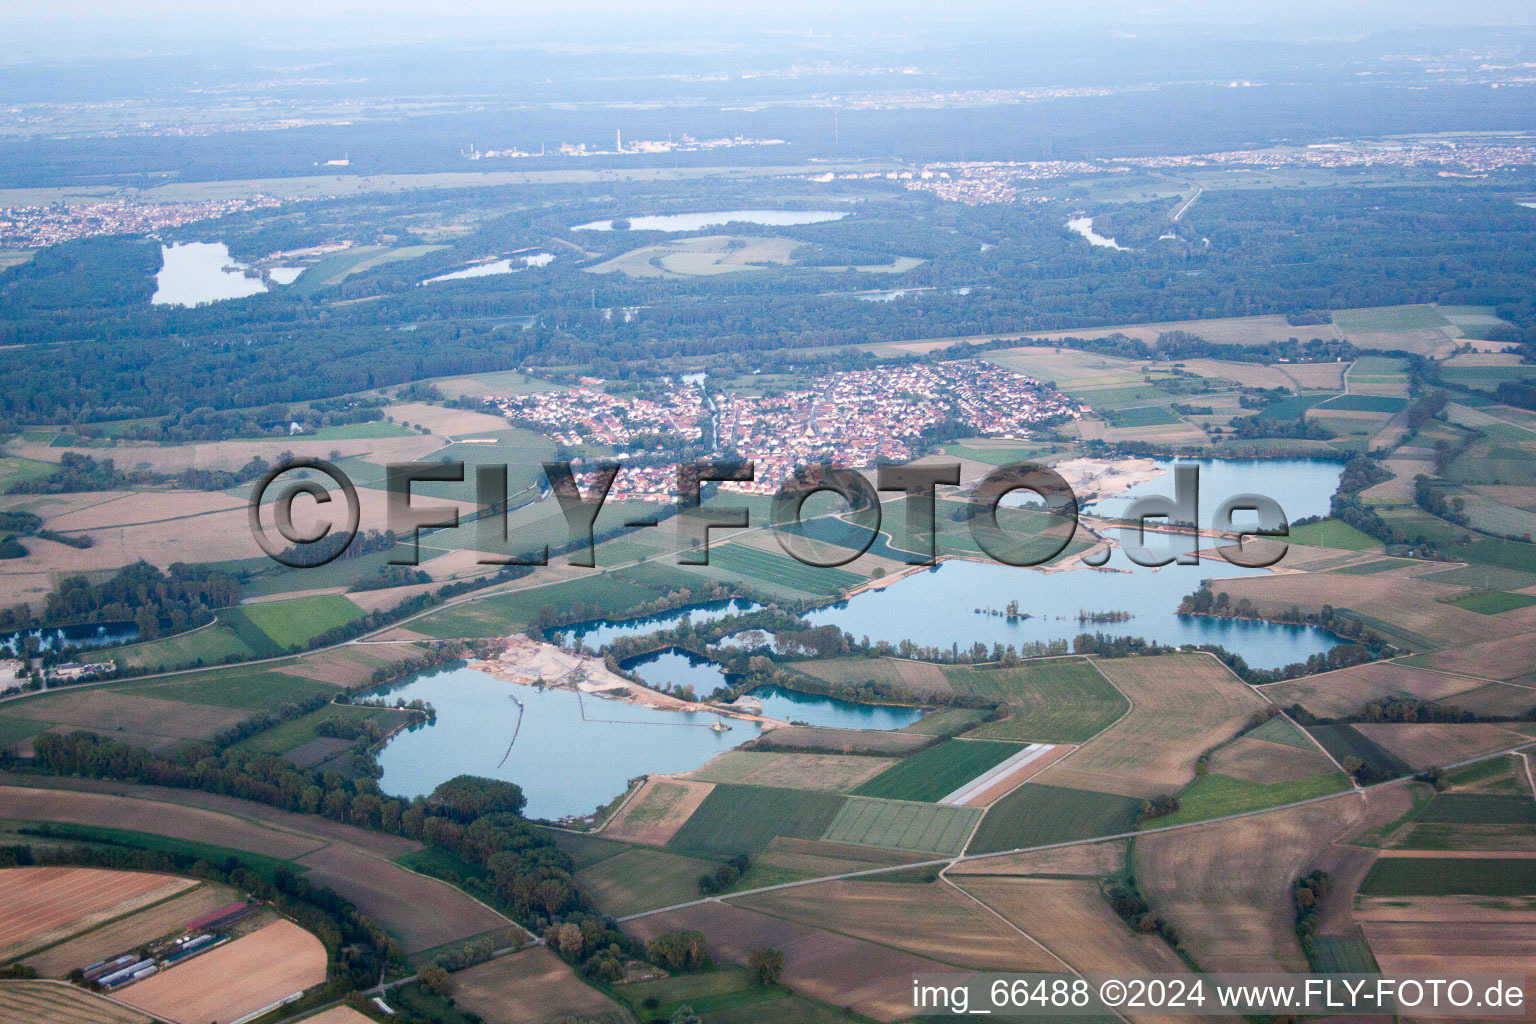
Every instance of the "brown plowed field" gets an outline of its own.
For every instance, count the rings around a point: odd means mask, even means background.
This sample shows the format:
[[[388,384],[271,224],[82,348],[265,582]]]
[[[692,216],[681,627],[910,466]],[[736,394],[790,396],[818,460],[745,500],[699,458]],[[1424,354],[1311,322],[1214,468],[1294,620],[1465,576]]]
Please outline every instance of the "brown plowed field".
[[[1433,766],[1444,766],[1493,751],[1530,743],[1533,738],[1503,725],[1494,723],[1360,723],[1354,727],[1365,736],[1386,748],[1417,770]]]
[[[26,949],[55,942],[77,932],[175,894],[197,884],[191,880],[158,874],[69,867],[21,867],[0,870],[0,960],[17,956]]]
[[[0,1024],[150,1024],[150,1017],[64,983],[38,980],[0,980]]]
[[[1123,869],[1126,844],[1123,840],[1095,844],[1087,844],[959,862],[949,869],[947,875],[1073,876],[1094,877],[1116,874]]]
[[[285,859],[296,858],[321,846],[317,839],[296,835],[199,808],[92,793],[4,786],[0,788],[0,818],[60,822],[132,830],[217,845]]]
[[[64,977],[73,968],[85,966],[138,947],[175,931],[188,922],[237,902],[241,898],[238,892],[226,886],[206,883],[195,890],[93,930],[61,944],[53,946],[24,961],[45,977]]]
[[[488,1024],[519,1024],[570,1019],[589,1020],[628,1020],[629,1016],[619,1005],[578,979],[567,965],[545,947],[536,947],[509,956],[492,960],[453,975],[453,995],[457,1007],[479,1014]]]
[[[703,932],[717,961],[745,964],[752,949],[772,945],[785,954],[784,983],[797,991],[835,1006],[851,1006],[855,1012],[883,1021],[903,1020],[911,1015],[911,981],[913,974],[953,971],[948,965],[880,945],[767,916],[724,903],[710,903],[627,922],[626,931],[645,940],[667,932],[695,929]]]
[[[1343,796],[1337,799],[1208,825],[1142,836],[1135,843],[1136,876],[1153,910],[1175,926],[1186,949],[1204,970],[1235,972],[1297,972],[1307,967],[1294,931],[1294,910],[1290,886],[1293,879],[1309,869],[1335,838],[1362,816],[1364,808],[1359,796]]]
[[[1143,797],[1176,792],[1194,778],[1194,765],[1200,754],[1232,736],[1254,711],[1267,704],[1212,656],[1191,654],[1096,660],[1097,667],[1133,704],[1131,711],[1073,753],[1037,776],[1036,780],[1050,785]]]
[[[1457,672],[1499,680],[1510,680],[1531,672],[1532,668],[1530,652],[1536,648],[1536,632],[1531,632],[1500,640],[1486,641],[1428,655],[1425,660],[1430,667],[1452,672]]]
[[[1298,702],[1313,714],[1324,717],[1343,716],[1378,697],[1397,695],[1440,701],[1484,685],[1484,680],[1391,662],[1369,664],[1270,685],[1263,688],[1263,693],[1284,707]]]
[[[714,788],[712,783],[690,781],[674,778],[652,777],[641,788],[602,830],[603,837],[658,846],[665,845],[683,825]]]
[[[733,901],[738,905],[784,919],[891,946],[960,967],[1028,972],[1060,969],[1056,961],[952,887],[941,883],[923,884],[853,880],[842,880],[775,891]]]
[[[1210,771],[1242,779],[1263,783],[1309,778],[1337,770],[1331,760],[1321,751],[1315,748],[1306,749],[1244,736],[1218,749],[1210,758]]]
[[[326,981],[326,949],[317,937],[288,920],[280,920],[118,991],[116,997],[155,1016],[183,1022],[233,1021],[287,996]]]
[[[509,927],[511,921],[444,882],[411,872],[379,857],[339,845],[333,845],[298,859],[298,864],[309,869],[305,877],[313,883],[331,888],[397,936],[407,954],[489,931]]]

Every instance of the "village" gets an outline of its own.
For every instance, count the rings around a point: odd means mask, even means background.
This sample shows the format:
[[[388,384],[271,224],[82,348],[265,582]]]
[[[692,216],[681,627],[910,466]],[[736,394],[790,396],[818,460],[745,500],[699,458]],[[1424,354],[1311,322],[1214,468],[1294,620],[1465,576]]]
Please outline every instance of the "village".
[[[956,423],[975,436],[1022,439],[1043,425],[1081,417],[1082,407],[1038,379],[968,359],[835,373],[815,380],[810,388],[763,397],[732,393],[707,394],[701,382],[684,382],[663,400],[612,396],[600,390],[601,381],[585,378],[575,390],[506,397],[495,404],[513,421],[535,427],[564,445],[595,444],[635,448],[634,441],[664,434],[699,443],[713,418],[714,453],[755,463],[754,480],[722,484],[723,490],[771,496],[798,467],[829,461],[853,467],[911,460],[923,451],[922,437]],[[609,496],[615,499],[671,502],[677,491],[676,465],[627,465],[617,477]],[[594,479],[593,471],[576,474],[584,490]]]

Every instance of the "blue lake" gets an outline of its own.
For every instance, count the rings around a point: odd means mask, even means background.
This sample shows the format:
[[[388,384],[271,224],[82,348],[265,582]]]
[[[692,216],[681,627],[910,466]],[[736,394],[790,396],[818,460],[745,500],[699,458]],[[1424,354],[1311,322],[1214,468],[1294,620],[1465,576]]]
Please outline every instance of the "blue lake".
[[[16,631],[0,635],[0,651],[8,651],[13,654],[19,653],[19,643],[25,636],[38,639],[38,649],[43,651],[90,648],[133,641],[139,637],[138,627],[133,622],[116,622],[104,624],[75,625],[45,629]]]
[[[1133,500],[1149,495],[1175,496],[1173,467],[1191,464],[1199,469],[1198,511],[1200,525],[1209,526],[1213,513],[1224,500],[1240,494],[1258,494],[1274,499],[1285,512],[1287,521],[1329,514],[1331,500],[1343,470],[1343,463],[1314,459],[1156,459],[1157,465],[1168,472],[1118,495],[1108,497],[1083,505],[1084,512],[1109,517],[1123,516]],[[1246,522],[1239,513],[1233,516],[1239,524]]]
[[[842,604],[813,611],[804,617],[814,626],[833,624],[858,638],[899,644],[904,639],[923,646],[969,648],[974,642],[1020,644],[1072,638],[1083,632],[1140,637],[1166,644],[1220,644],[1259,668],[1276,668],[1327,650],[1343,641],[1319,628],[1179,615],[1175,612],[1182,597],[1198,589],[1201,579],[1250,576],[1267,572],[1205,559],[1200,566],[1170,565],[1156,570],[1138,566],[1116,548],[1105,570],[1082,568],[1052,573],[988,562],[950,560],[879,590],[867,591]],[[1117,622],[1079,622],[1080,613],[1131,612],[1131,618]],[[1030,618],[1010,619],[986,611],[1002,611],[1014,599]]]
[[[437,722],[400,733],[379,752],[382,792],[408,797],[430,793],[438,784],[460,774],[474,774],[519,783],[527,794],[529,816],[551,819],[588,813],[622,793],[631,779],[643,774],[687,772],[761,734],[758,724],[728,718],[729,732],[716,733],[708,727],[721,719],[711,713],[663,711],[556,689],[543,689],[502,681],[460,663],[412,674],[369,693],[390,700],[425,699],[437,709]],[[793,699],[796,719],[829,723],[846,721],[851,713],[868,728],[895,728],[921,715],[915,709],[867,708],[832,698],[796,694]],[[775,707],[788,706],[789,698],[770,693]]]
[[[569,647],[579,638],[583,647],[589,650],[596,650],[621,637],[640,636],[675,627],[681,624],[696,624],[712,621],[732,614],[746,614],[760,609],[761,605],[743,599],[735,599],[727,601],[712,602],[676,609],[656,615],[623,620],[594,620],[547,631],[546,635],[551,641]]]

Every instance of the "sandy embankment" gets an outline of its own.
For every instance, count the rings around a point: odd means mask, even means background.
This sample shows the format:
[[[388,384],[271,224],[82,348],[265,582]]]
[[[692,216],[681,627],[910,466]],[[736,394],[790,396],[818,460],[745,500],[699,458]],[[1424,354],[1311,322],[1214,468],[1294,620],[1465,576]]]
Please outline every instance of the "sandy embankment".
[[[484,672],[501,681],[563,689],[667,711],[702,711],[760,723],[769,728],[787,724],[783,721],[705,702],[689,701],[645,687],[612,673],[600,657],[572,652],[549,643],[518,636],[506,638],[506,647],[496,659],[470,661],[469,668]]]

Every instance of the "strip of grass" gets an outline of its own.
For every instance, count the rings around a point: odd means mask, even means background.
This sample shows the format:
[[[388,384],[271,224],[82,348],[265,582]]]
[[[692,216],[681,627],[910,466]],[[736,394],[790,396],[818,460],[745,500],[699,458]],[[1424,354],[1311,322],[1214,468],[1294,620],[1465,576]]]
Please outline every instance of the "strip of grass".
[[[1079,840],[1128,832],[1134,829],[1143,802],[1133,797],[1031,783],[1020,786],[989,809],[967,852],[982,853]]]
[[[1177,812],[1144,821],[1145,827],[1151,828],[1195,822],[1292,803],[1343,791],[1352,787],[1349,779],[1340,771],[1314,777],[1267,784],[1240,779],[1217,773],[1210,773],[1200,776],[1179,795],[1180,807]]]
[[[1384,857],[1377,860],[1360,887],[1359,894],[1369,896],[1428,896],[1451,895],[1502,896],[1536,895],[1536,858],[1432,858]]]
[[[1385,571],[1413,565],[1413,560],[1401,558],[1384,558],[1330,570],[1336,574],[1353,575],[1372,575]]]
[[[853,795],[902,800],[935,802],[1020,751],[1022,747],[1016,744],[978,740],[949,739],[903,760],[854,789]]]
[[[750,584],[753,578],[814,595],[827,595],[862,584],[864,577],[839,569],[805,565],[791,558],[741,544],[730,544],[711,549],[709,564]]]
[[[316,728],[321,722],[332,719],[360,720],[393,718],[407,713],[388,709],[342,704],[329,704],[305,715],[284,722],[235,744],[236,748],[255,752],[280,754],[317,738]]]
[[[1321,973],[1377,973],[1379,969],[1366,943],[1358,937],[1315,936],[1313,940],[1313,969]]]
[[[1333,398],[1319,405],[1320,410],[1363,412],[1397,413],[1407,406],[1407,400],[1403,398],[1380,396],[1345,394]]]
[[[668,847],[679,852],[708,857],[727,857],[737,854],[757,856],[776,835],[807,839],[820,839],[847,799],[841,794],[738,785],[722,784],[717,786],[670,841]]]
[[[1536,604],[1536,596],[1491,590],[1474,591],[1452,599],[1445,603],[1486,615],[1495,615]]]
[[[1288,719],[1280,715],[1276,715],[1257,728],[1247,734],[1252,738],[1277,743],[1305,750],[1316,749],[1313,744],[1302,730]]]
[[[1339,520],[1329,518],[1313,523],[1290,527],[1289,541],[1297,544],[1343,550],[1364,550],[1379,546],[1381,541]]]
[[[1179,417],[1163,406],[1148,406],[1144,407],[1105,410],[1104,414],[1112,426],[1117,428],[1140,427],[1181,423]]]

